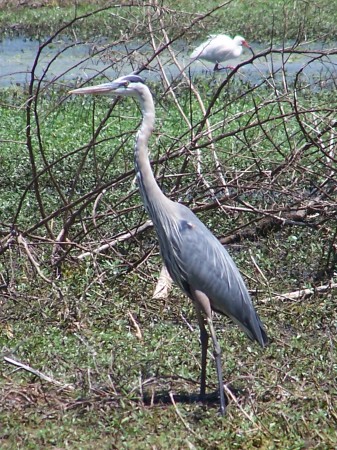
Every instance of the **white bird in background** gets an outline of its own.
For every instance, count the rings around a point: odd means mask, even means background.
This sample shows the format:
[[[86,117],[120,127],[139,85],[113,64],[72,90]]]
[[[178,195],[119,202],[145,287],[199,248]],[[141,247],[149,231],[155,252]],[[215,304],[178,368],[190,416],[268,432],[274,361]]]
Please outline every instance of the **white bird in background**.
[[[214,71],[220,70],[219,63],[223,62],[230,59],[236,58],[240,56],[243,50],[243,46],[244,46],[250,49],[250,46],[243,37],[239,36],[234,37],[233,40],[230,36],[224,35],[212,35],[207,41],[203,43],[195,49],[192,53],[190,57],[195,60],[200,59],[215,63]],[[230,68],[234,67],[228,66]]]

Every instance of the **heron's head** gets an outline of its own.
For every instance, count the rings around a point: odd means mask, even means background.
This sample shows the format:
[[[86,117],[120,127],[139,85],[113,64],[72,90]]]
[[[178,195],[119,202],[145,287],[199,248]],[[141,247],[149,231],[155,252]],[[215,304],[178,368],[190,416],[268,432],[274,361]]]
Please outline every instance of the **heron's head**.
[[[144,86],[144,80],[140,76],[131,74],[126,76],[121,77],[111,82],[106,83],[94,86],[85,87],[77,89],[72,90],[68,93],[73,94],[80,94],[105,95],[128,96],[135,96],[139,94],[141,90]]]

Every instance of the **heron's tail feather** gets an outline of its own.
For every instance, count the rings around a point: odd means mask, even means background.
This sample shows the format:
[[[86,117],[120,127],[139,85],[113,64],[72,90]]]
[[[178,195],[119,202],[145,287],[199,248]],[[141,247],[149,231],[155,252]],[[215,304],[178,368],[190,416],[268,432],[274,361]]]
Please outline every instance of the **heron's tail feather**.
[[[257,313],[253,309],[254,316],[252,317],[244,323],[232,317],[231,318],[246,334],[252,341],[257,341],[261,347],[265,347],[268,343],[269,340],[263,325]]]
[[[255,338],[255,340],[257,340],[261,346],[261,347],[265,347],[268,344],[269,340],[263,325],[259,318],[260,333]]]

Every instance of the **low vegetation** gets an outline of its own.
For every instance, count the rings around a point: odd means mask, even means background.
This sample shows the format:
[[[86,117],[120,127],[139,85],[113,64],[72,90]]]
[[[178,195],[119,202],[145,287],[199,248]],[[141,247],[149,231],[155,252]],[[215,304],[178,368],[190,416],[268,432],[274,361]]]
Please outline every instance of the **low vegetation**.
[[[220,2],[212,0],[208,2],[201,0],[166,0],[162,2],[155,0],[145,3],[141,0],[127,2],[99,0],[88,1],[60,0],[0,0],[0,29],[2,35],[13,36],[21,34],[42,38],[55,32],[68,23],[75,21],[67,30],[70,37],[78,36],[90,38],[107,37],[111,39],[128,38],[136,33],[144,40],[147,36],[147,19],[148,11],[156,15],[159,7],[165,27],[170,33],[176,34],[181,33],[183,24],[184,36],[194,38],[218,32],[233,34],[239,33],[251,41],[265,42],[271,38],[277,42],[298,39],[302,41],[330,41],[335,39],[336,33],[337,13],[334,3],[329,0],[321,0],[314,2],[308,2],[304,0],[275,0],[271,2],[267,0],[256,0],[253,5],[241,0],[231,0]],[[193,21],[196,23],[190,28],[185,26]],[[79,22],[73,19],[83,17]]]
[[[80,2],[76,12],[92,11],[86,20],[59,30],[75,11],[70,2],[49,2],[45,8],[16,10],[16,20],[22,16],[22,31],[34,30],[33,17],[56,19],[50,26],[58,35],[42,41],[34,72],[28,73],[28,84],[0,90],[1,125],[0,130],[2,176],[0,182],[0,344],[1,352],[0,447],[4,449],[62,448],[67,449],[167,449],[234,449],[331,449],[337,446],[336,324],[337,320],[334,276],[336,263],[336,102],[335,49],[328,45],[310,54],[300,45],[313,31],[322,39],[331,37],[325,24],[318,26],[314,8],[319,8],[321,18],[336,14],[327,3],[316,4],[273,2],[273,7],[284,20],[269,22],[265,2],[257,1],[249,14],[244,2],[234,1],[203,18],[212,4],[183,2],[185,30],[177,29],[176,2],[167,2],[164,8],[131,7],[132,21],[140,24],[127,38],[132,44],[146,32],[147,45],[134,51],[116,51],[115,45],[88,39],[93,22],[102,28],[102,14],[92,12],[101,2]],[[210,353],[207,376],[209,399],[203,406],[197,399],[200,368],[200,349],[194,307],[175,286],[164,299],[152,297],[161,266],[157,240],[140,201],[133,170],[133,144],[140,117],[139,106],[130,99],[72,98],[68,93],[75,83],[62,68],[58,77],[50,79],[43,52],[54,48],[57,62],[72,44],[68,36],[82,28],[84,36],[76,35],[77,46],[90,46],[90,52],[120,74],[131,61],[135,70],[152,68],[144,72],[155,98],[158,123],[151,142],[151,158],[158,182],[169,197],[189,205],[226,245],[243,274],[271,341],[264,351],[248,341],[241,331],[224,317],[214,316],[222,352],[228,406],[225,418],[217,416],[216,374]],[[179,39],[203,38],[213,17],[212,32],[226,27],[232,17],[231,30],[265,42],[267,50],[257,51],[234,70],[214,74],[203,70],[189,78],[188,68],[178,77],[166,78],[179,56]],[[1,11],[2,20],[14,24],[12,5],[6,4]],[[105,10],[115,20],[125,21],[124,8]],[[97,83],[106,79],[104,71],[76,82]],[[280,43],[271,47],[270,27]],[[240,27],[234,19],[245,17]],[[298,43],[285,42],[298,37]],[[113,29],[110,22],[105,36]]]

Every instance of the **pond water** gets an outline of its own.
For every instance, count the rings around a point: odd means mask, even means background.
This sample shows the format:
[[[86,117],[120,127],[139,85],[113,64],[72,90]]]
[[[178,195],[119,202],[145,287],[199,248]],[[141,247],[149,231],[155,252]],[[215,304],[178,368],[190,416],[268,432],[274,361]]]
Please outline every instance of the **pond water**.
[[[106,45],[103,40],[100,45],[80,44],[58,41],[44,48],[39,58],[36,68],[35,77],[39,78],[43,76],[45,81],[55,81],[71,84],[79,80],[89,79],[97,73],[103,73],[110,79],[131,72],[142,64],[152,53],[152,49],[140,43],[111,47],[108,54],[102,50]],[[30,80],[32,67],[41,43],[35,40],[18,37],[12,39],[6,38],[0,41],[0,87],[7,87],[11,85],[26,85]],[[301,76],[305,78],[305,82],[313,83],[318,81],[326,87],[336,84],[337,74],[337,51],[335,43],[328,46],[334,50],[331,55],[315,60],[315,54],[292,54],[285,64],[287,81],[291,81],[297,72],[303,69]],[[257,82],[271,73],[277,73],[282,65],[282,54],[274,54],[256,59],[253,64],[242,67],[237,75],[250,82]],[[184,67],[190,63],[189,54],[191,50],[184,42],[178,42],[173,46],[180,64]],[[210,74],[214,64],[198,61],[190,65],[190,72],[192,77],[202,74]],[[166,50],[161,56],[161,60],[165,65],[169,79],[174,79],[179,75],[179,71]],[[329,48],[323,44],[318,43],[302,49],[319,50]],[[251,57],[251,52],[247,51],[241,55],[240,60],[229,62],[233,65]],[[263,50],[263,46],[252,43],[255,54]],[[156,78],[157,71],[147,71],[146,78]],[[225,76],[222,71],[215,76]],[[155,59],[150,67],[155,68]],[[130,58],[124,57],[130,54]]]

